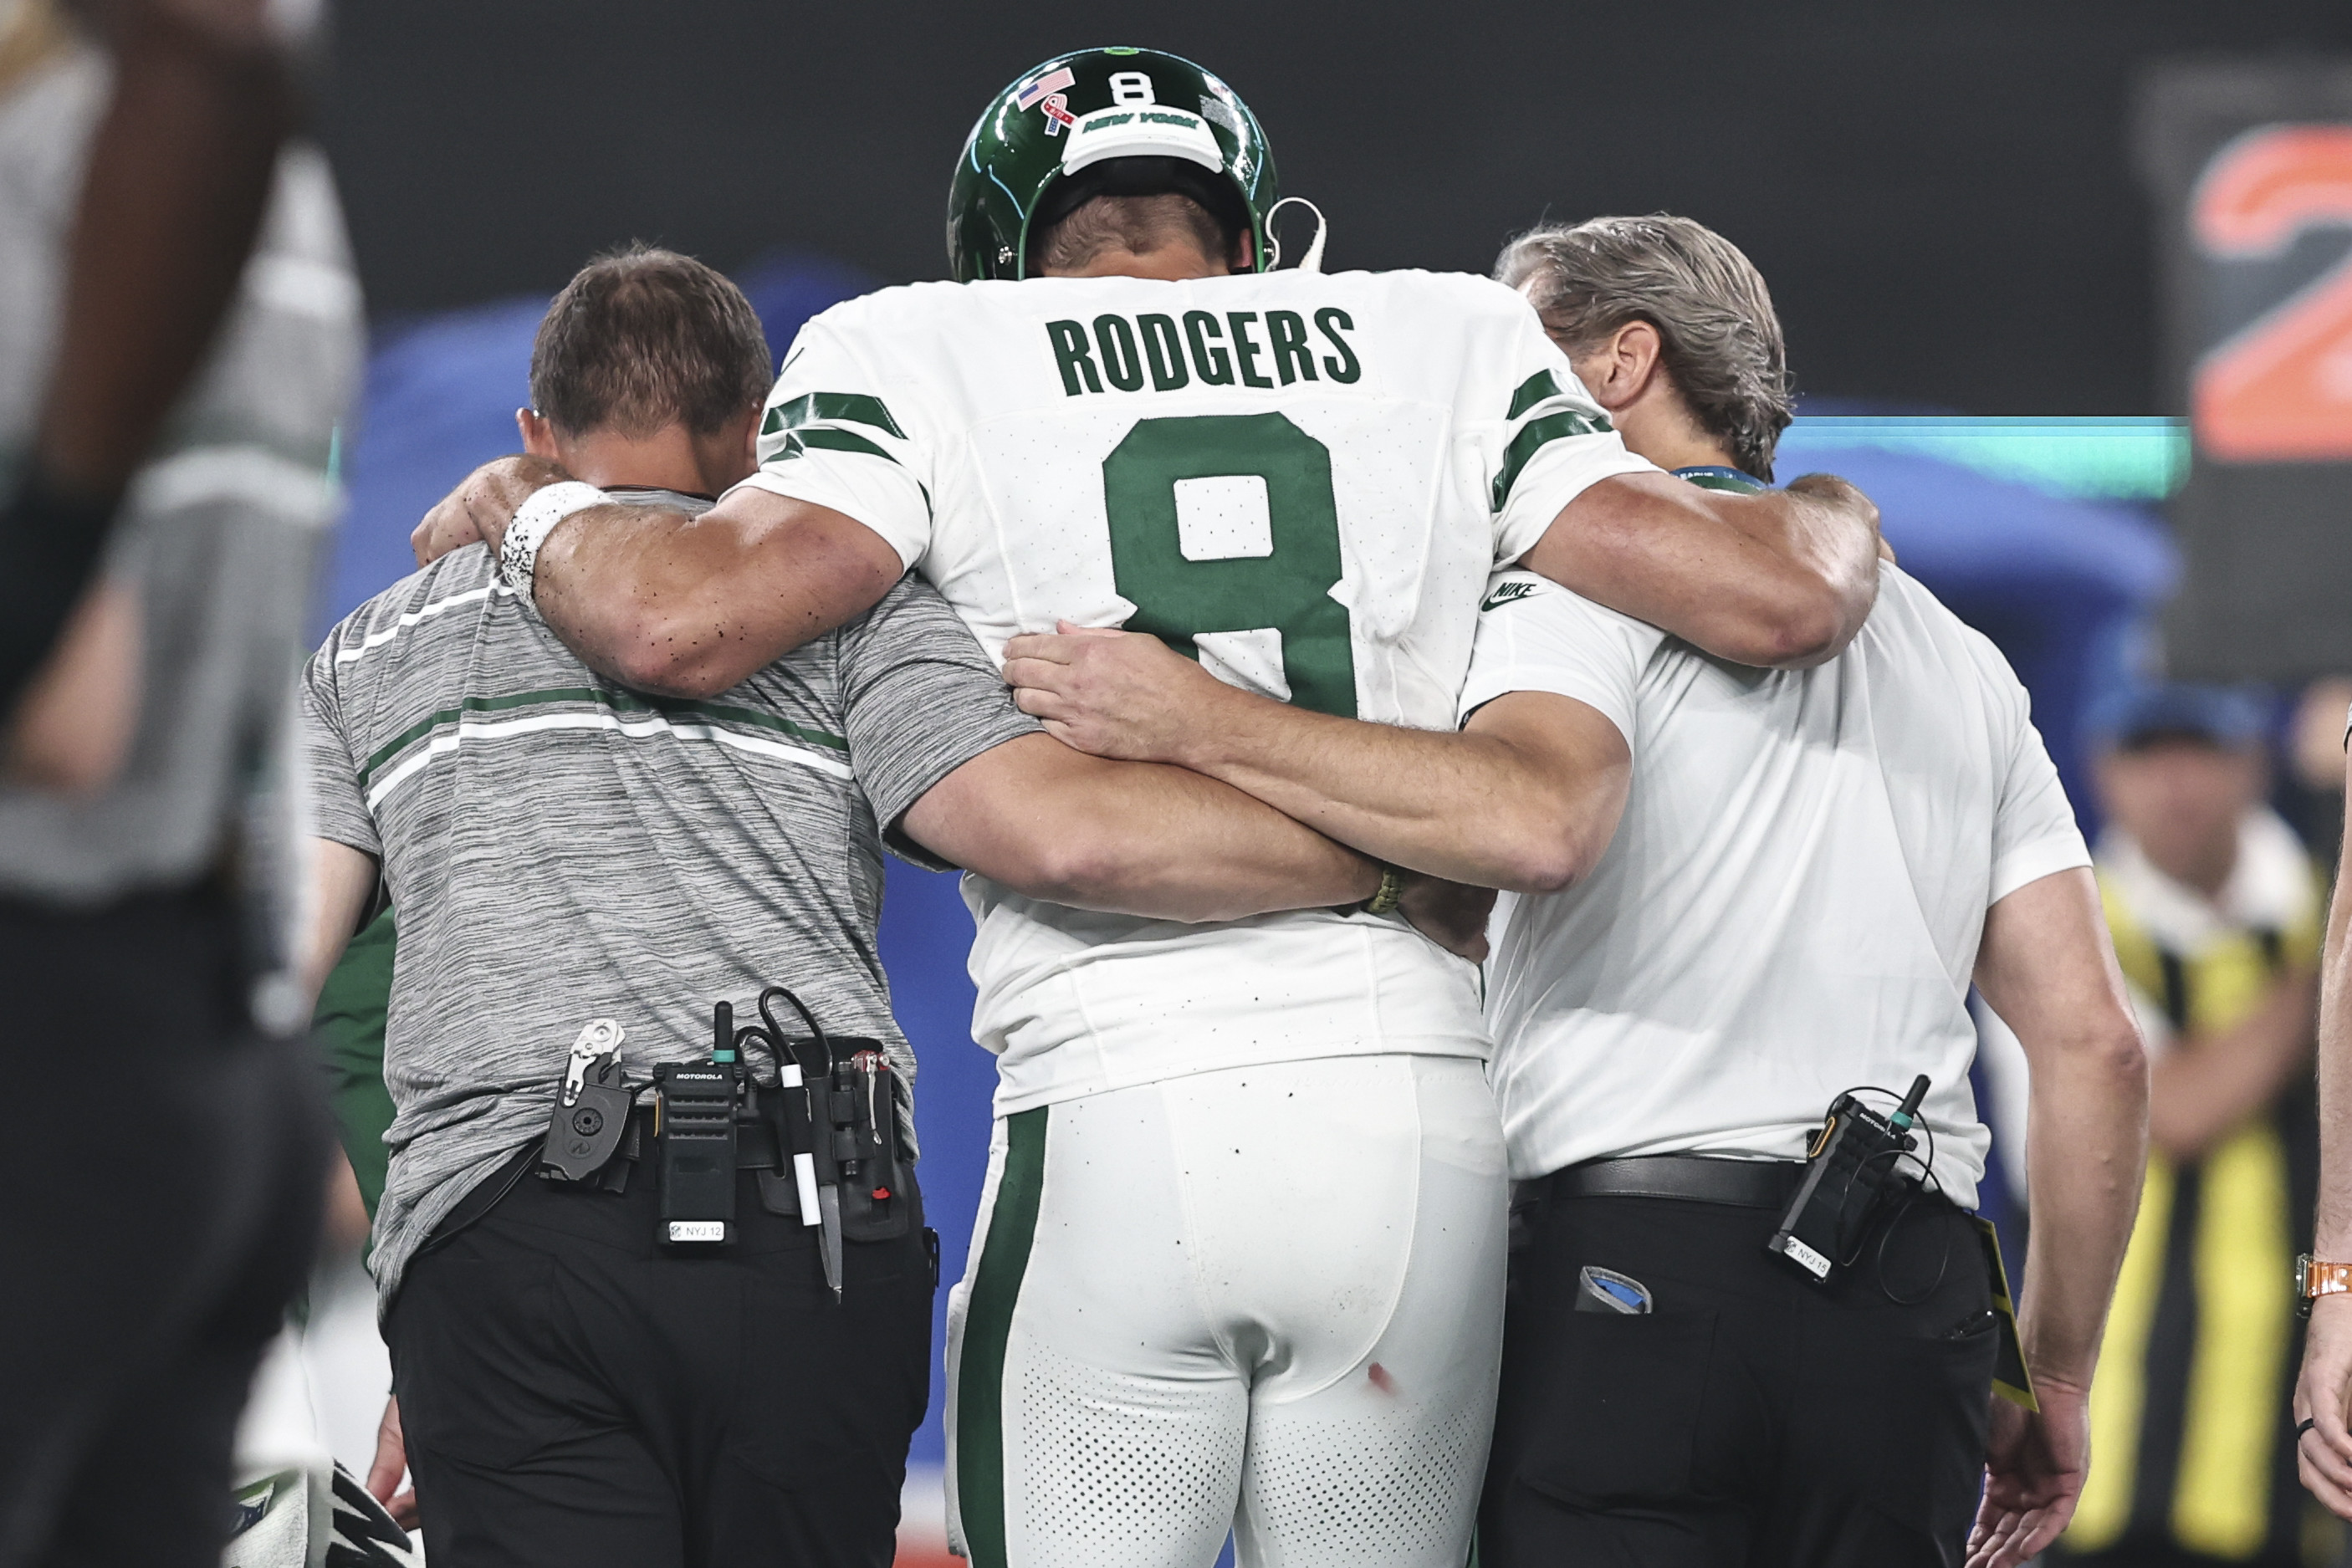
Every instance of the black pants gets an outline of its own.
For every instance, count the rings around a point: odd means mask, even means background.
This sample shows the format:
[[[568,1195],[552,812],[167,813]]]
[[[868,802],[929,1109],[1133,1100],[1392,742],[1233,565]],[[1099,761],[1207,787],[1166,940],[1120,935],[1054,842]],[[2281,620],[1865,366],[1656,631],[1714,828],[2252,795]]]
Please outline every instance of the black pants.
[[[738,1194],[739,1239],[707,1255],[676,1250],[656,1242],[656,1186],[642,1167],[621,1197],[523,1177],[486,1216],[436,1243],[412,1261],[386,1322],[429,1561],[437,1568],[683,1568],[742,1563],[785,1568],[888,1568],[908,1444],[929,1401],[932,1265],[919,1225],[901,1240],[847,1245],[844,1301],[824,1287],[814,1229],[761,1210],[749,1172]]]
[[[1528,1211],[1521,1249],[1514,1253],[1496,1431],[1481,1514],[1478,1553],[1483,1568],[1906,1568],[1958,1564],[1979,1490],[1995,1342],[1988,1270],[1973,1228],[1948,1203],[1923,1199],[1895,1228],[1885,1253],[1884,1282],[1910,1306],[1888,1301],[1874,1249],[1834,1285],[1819,1287],[1763,1248],[1778,1219],[1772,1211],[1650,1198],[1576,1197]],[[1654,1292],[1654,1313],[1637,1316],[1573,1312],[1580,1268],[1591,1263],[1636,1278]]]
[[[152,898],[92,915],[0,905],[0,992],[8,1010],[0,1052],[10,1107],[0,1137],[0,1565],[217,1568],[230,1527],[231,1443],[253,1374],[314,1256],[327,1145],[317,1072],[304,1043],[257,1040],[243,1027],[231,913],[211,899]]]

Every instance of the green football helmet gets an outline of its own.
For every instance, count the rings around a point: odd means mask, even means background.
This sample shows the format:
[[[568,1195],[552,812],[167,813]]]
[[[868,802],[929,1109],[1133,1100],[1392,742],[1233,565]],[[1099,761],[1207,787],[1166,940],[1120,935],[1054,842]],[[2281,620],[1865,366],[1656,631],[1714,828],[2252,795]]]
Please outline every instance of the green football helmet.
[[[1104,47],[1065,54],[1024,72],[987,108],[967,140],[951,183],[946,237],[957,281],[1026,277],[1030,228],[1042,209],[1054,218],[1057,185],[1066,197],[1082,188],[1065,183],[1093,169],[1083,188],[1090,193],[1173,189],[1197,194],[1247,225],[1258,270],[1266,270],[1273,254],[1265,224],[1278,195],[1276,175],[1264,133],[1252,111],[1214,75],[1174,55],[1133,47]]]

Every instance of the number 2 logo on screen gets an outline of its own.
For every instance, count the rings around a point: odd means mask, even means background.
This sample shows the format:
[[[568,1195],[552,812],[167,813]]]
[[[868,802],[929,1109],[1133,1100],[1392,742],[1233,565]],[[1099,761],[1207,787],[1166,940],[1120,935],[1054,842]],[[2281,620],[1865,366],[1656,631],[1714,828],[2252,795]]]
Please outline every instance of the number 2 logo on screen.
[[[2239,463],[2352,460],[2352,248],[2344,256],[2206,352],[2193,371],[2192,400],[2196,439],[2210,458]],[[2352,124],[2266,125],[2243,133],[2217,152],[2202,172],[2190,201],[2194,243],[2210,263],[2276,261],[2315,229],[2352,229]]]

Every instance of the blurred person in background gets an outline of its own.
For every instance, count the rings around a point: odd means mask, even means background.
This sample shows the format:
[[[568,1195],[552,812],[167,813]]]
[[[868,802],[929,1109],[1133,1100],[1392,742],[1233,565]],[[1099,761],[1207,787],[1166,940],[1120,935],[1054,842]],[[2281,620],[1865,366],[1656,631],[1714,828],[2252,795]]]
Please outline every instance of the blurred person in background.
[[[2306,1559],[2306,1498],[2294,1483],[2294,1436],[2289,1408],[2298,1331],[2290,1266],[2309,1227],[2317,1138],[2307,1071],[2314,1031],[2322,891],[2304,846],[2269,805],[2263,709],[2247,695],[2222,688],[2168,683],[2127,693],[2094,717],[2096,787],[2106,825],[2095,852],[2102,901],[2118,957],[2150,1027],[2150,1151],[2142,1204],[2121,1277],[2091,1406],[2095,1468],[2056,1560],[2141,1568],[2246,1562],[2278,1568],[2336,1558]],[[2322,1519],[2313,1540],[2341,1544]]]
[[[2317,863],[2333,866],[2339,857],[2344,830],[2342,803],[2347,760],[2343,743],[2347,708],[2352,706],[2352,676],[2332,675],[2314,680],[2297,695],[2291,709],[2284,743],[2285,768],[2281,808]]]
[[[251,0],[113,0],[68,11],[45,0],[0,0],[0,988],[10,999],[4,1051],[16,1109],[0,1162],[0,1563],[108,1562],[174,1568],[217,1561],[227,1532],[231,1438],[256,1364],[311,1260],[323,1173],[312,1068],[299,1044],[269,1033],[296,1022],[282,941],[292,807],[287,742],[314,547],[331,518],[330,443],[358,371],[362,324],[332,188],[316,149],[281,146],[295,112],[291,18]]]

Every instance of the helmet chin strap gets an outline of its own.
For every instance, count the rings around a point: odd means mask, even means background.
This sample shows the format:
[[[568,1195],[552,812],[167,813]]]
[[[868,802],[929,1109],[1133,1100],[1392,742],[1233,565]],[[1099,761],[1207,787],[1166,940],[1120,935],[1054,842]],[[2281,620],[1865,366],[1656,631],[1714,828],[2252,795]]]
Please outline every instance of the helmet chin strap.
[[[1316,235],[1298,262],[1297,269],[1315,273],[1320,273],[1328,233],[1328,221],[1315,204],[1304,197],[1290,196],[1280,199],[1267,213],[1265,226],[1271,256],[1266,269],[1270,271],[1279,267],[1283,254],[1282,247],[1274,229],[1274,217],[1286,205],[1296,202],[1313,214],[1318,226]]]

